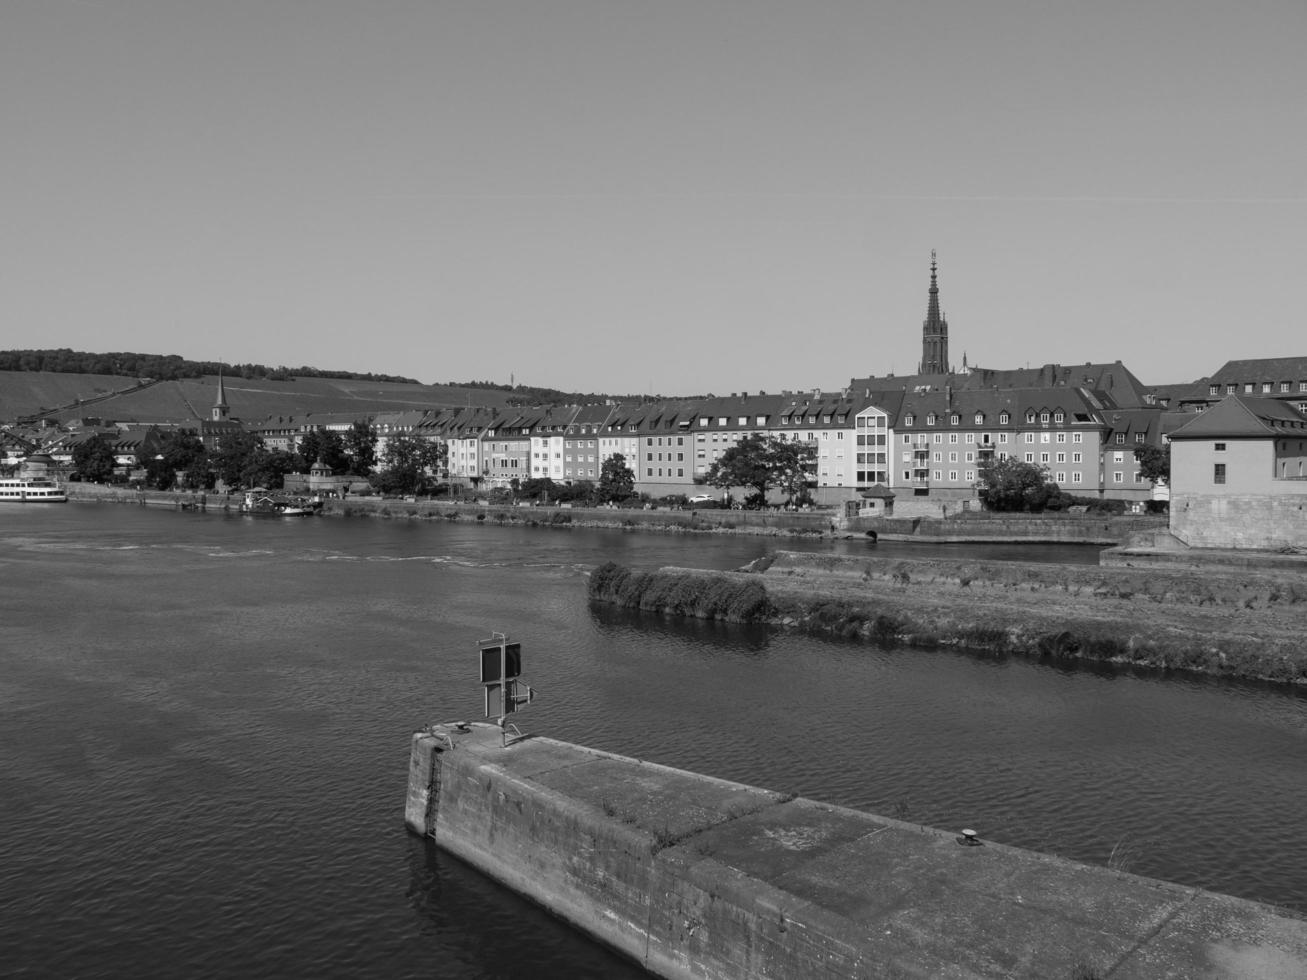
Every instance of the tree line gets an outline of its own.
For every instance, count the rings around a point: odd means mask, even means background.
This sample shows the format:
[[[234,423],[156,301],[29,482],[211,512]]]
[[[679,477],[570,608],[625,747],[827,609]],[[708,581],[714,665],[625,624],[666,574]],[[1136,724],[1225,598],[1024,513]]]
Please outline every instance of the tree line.
[[[255,363],[235,364],[213,361],[193,361],[179,356],[125,352],[94,353],[64,349],[53,349],[0,351],[0,370],[105,375],[158,380],[176,380],[223,374],[229,377],[282,381],[304,378],[326,378],[416,384],[421,383],[411,378],[382,374],[324,370],[305,366],[292,368],[283,366],[272,367]]]
[[[268,448],[262,438],[240,430],[222,435],[211,451],[193,428],[167,431],[145,442],[133,460],[145,486],[154,489],[213,490],[219,481],[228,489],[283,489],[286,475],[305,472],[318,462],[335,475],[352,475],[366,480],[379,493],[417,494],[447,478],[447,446],[403,433],[388,437],[380,454],[377,450],[378,436],[372,424],[358,420],[345,432],[311,430],[303,436],[294,452]],[[119,478],[112,440],[98,434],[74,447],[72,454],[72,474],[76,479],[93,482],[111,482]]]

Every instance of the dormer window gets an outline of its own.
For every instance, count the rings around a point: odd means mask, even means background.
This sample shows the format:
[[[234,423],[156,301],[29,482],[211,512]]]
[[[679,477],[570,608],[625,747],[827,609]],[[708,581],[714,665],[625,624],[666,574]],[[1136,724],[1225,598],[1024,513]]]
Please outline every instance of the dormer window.
[[[1026,420],[1027,424],[1034,424],[1036,416],[1033,411],[1028,411],[1026,416]]]
[[[1046,411],[1040,414],[1040,420],[1041,424],[1046,425],[1048,424],[1050,418],[1049,413]]]
[[[956,425],[960,424],[960,418],[959,414],[955,413],[950,416],[950,425]]]
[[[932,412],[927,415],[926,419],[926,423],[929,427],[935,425],[936,421],[936,415]]]
[[[831,420],[831,415],[822,415],[822,424],[830,424]]]
[[[904,426],[912,426],[914,423],[914,415],[910,413],[904,417]]]
[[[974,417],[974,424],[979,425],[983,424],[983,413],[977,412]]]
[[[1065,415],[1063,411],[1059,410],[1054,417],[1054,421],[1059,424],[1062,424],[1065,420]]]
[[[1001,412],[999,418],[999,423],[1002,425],[1006,425],[1010,423],[1010,415],[1006,412]]]

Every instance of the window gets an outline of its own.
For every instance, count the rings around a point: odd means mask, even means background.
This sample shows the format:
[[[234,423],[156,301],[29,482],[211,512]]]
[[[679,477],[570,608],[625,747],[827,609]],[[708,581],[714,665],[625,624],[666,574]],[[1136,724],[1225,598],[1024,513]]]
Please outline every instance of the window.
[[[1034,463],[1034,454],[1031,452],[1027,452],[1025,455],[1025,462],[1030,463]]]
[[[958,456],[957,452],[949,452],[949,462],[954,463],[958,462]]]
[[[1040,460],[1041,464],[1047,464],[1049,461],[1049,452],[1042,452],[1040,455]]]
[[[1083,439],[1083,434],[1078,432],[1072,434],[1072,442],[1077,444],[1082,443]]]
[[[1221,452],[1226,451],[1227,444],[1223,442],[1218,442],[1214,444],[1214,451]]]
[[[1058,432],[1055,440],[1059,443],[1066,443],[1066,433],[1062,432]]]
[[[960,418],[959,414],[955,413],[950,416],[950,425],[956,425],[960,424]]]
[[[1225,388],[1226,394],[1235,393],[1237,389],[1237,385],[1233,384],[1226,384]]]
[[[1123,452],[1113,452],[1113,463],[1120,464],[1124,462],[1124,456]]]
[[[1115,440],[1116,444],[1125,444],[1125,433],[1117,433],[1115,436]]]
[[[1063,411],[1059,410],[1054,414],[1054,421],[1058,424],[1062,424],[1065,420],[1065,415]]]
[[[1252,394],[1255,386],[1251,383],[1244,383],[1244,393]]]
[[[929,413],[926,418],[926,424],[929,426],[934,426],[936,419],[935,413]]]
[[[949,478],[950,482],[957,482],[958,478],[957,471],[949,471]]]
[[[1082,462],[1082,454],[1078,452],[1072,454],[1072,462],[1077,464]]]
[[[983,424],[983,420],[984,418],[983,413],[977,412],[974,417],[974,424],[977,425]]]
[[[1219,394],[1219,385],[1209,385],[1209,395],[1214,396]]]
[[[1059,484],[1063,484],[1067,482],[1066,479],[1066,472],[1058,471],[1055,476],[1055,482]]]
[[[1025,442],[1028,444],[1033,444],[1035,441],[1035,437],[1034,433],[1025,433]]]
[[[1272,385],[1268,382],[1264,382],[1261,387],[1261,391],[1264,393],[1270,393],[1272,389]]]
[[[975,433],[968,432],[965,438],[966,443],[970,444],[974,444],[975,440]]]
[[[1226,484],[1226,464],[1218,463],[1214,466],[1213,476],[1214,475],[1214,484]]]
[[[1144,443],[1146,440],[1146,434],[1142,432],[1135,433],[1134,439],[1136,443]]]
[[[967,470],[965,474],[965,480],[969,483],[974,482],[976,478],[975,471],[973,470]]]
[[[1065,452],[1058,452],[1056,455],[1056,462],[1060,464],[1065,463],[1066,459],[1066,455]]]
[[[1117,484],[1123,483],[1123,473],[1119,471],[1113,473],[1113,482]]]
[[[1009,412],[1002,412],[999,417],[999,424],[1004,425],[1009,424],[1010,420]]]
[[[1083,473],[1077,471],[1072,473],[1072,483],[1078,484],[1082,482]]]
[[[914,423],[914,416],[912,413],[908,413],[904,419],[904,426],[912,426]]]
[[[1281,382],[1279,386],[1279,391],[1285,393],[1289,392],[1290,388],[1289,382]]]
[[[950,433],[949,438],[950,444],[958,444],[958,433]]]

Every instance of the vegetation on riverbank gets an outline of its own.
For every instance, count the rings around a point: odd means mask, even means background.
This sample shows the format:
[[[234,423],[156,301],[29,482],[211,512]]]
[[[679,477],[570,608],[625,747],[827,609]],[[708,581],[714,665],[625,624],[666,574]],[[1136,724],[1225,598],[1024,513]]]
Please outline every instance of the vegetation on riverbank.
[[[1259,575],[1236,580],[1191,571],[1166,575],[1074,566],[1028,566],[1011,563],[847,561],[820,556],[783,555],[781,561],[761,561],[746,572],[711,572],[687,569],[635,572],[610,563],[594,571],[589,586],[590,599],[666,614],[768,624],[861,640],[885,646],[927,649],[955,648],[998,655],[1017,655],[1047,660],[1096,662],[1307,685],[1307,654],[1298,641],[1307,625],[1307,590],[1287,576]],[[724,606],[714,598],[725,594],[749,597]]]

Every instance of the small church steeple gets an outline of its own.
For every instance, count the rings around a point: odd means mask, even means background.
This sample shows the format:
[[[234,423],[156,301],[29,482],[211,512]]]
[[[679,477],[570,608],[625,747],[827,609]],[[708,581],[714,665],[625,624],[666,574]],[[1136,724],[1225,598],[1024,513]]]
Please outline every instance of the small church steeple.
[[[940,311],[938,293],[936,253],[932,249],[927,317],[923,324],[923,354],[918,369],[919,374],[951,374],[948,349],[948,325]]]
[[[230,409],[226,400],[221,365],[218,376],[217,394],[215,403],[211,411],[211,421],[227,421]]]

